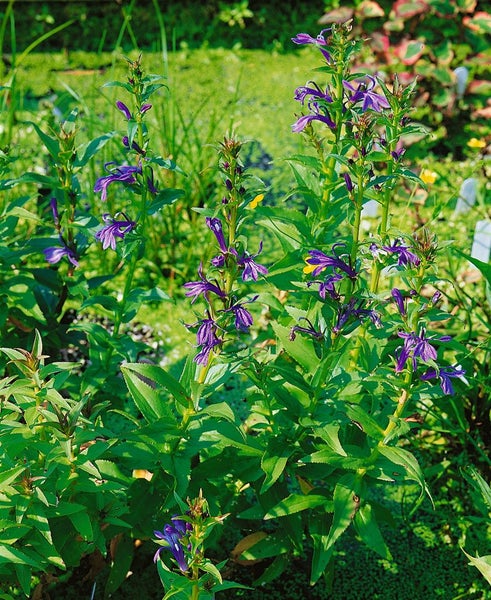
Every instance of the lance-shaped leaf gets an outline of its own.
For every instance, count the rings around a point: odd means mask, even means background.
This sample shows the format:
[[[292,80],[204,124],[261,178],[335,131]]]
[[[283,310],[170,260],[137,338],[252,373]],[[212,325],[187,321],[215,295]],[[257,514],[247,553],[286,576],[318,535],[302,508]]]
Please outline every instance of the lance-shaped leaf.
[[[354,519],[354,523],[355,529],[360,537],[365,543],[369,547],[385,559],[391,560],[392,558],[390,551],[383,538],[376,520],[374,511],[372,509],[371,505],[367,503],[363,503],[356,512]]]
[[[328,535],[320,534],[312,535],[314,542],[314,552],[312,560],[311,585],[315,584],[323,573],[331,558],[334,545],[339,538],[349,526],[352,521],[355,517],[360,505],[360,499],[358,494],[359,478],[356,474],[348,473],[341,478],[335,486],[334,495],[334,513]]]
[[[415,457],[410,452],[398,447],[391,447],[382,445],[377,448],[379,453],[393,463],[403,467],[406,473],[407,478],[416,482],[421,487],[421,493],[418,501],[413,509],[414,511],[422,500],[425,492],[433,503],[432,497],[424,479],[424,477],[420,467]]]

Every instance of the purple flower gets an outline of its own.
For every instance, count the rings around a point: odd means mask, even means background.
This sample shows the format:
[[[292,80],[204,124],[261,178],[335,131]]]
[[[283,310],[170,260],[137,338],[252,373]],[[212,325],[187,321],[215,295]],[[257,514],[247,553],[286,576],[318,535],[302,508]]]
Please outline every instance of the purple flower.
[[[145,151],[138,145],[136,141],[133,140],[131,146],[132,149],[139,154],[143,156],[145,155]],[[123,145],[127,148],[129,148],[129,140],[128,136],[123,136],[122,141]]]
[[[149,110],[152,108],[152,104],[148,103],[146,103],[142,105],[140,109],[140,114],[144,114]]]
[[[218,218],[214,218],[206,217],[206,224],[214,234],[216,238],[221,251],[224,253],[228,253],[228,249],[223,232],[222,221]]]
[[[132,221],[127,218],[124,220],[117,220],[106,213],[102,217],[106,225],[94,235],[96,240],[102,242],[102,247],[104,251],[109,247],[116,251],[116,238],[124,239],[125,235],[132,231],[136,226],[136,222]]]
[[[342,270],[348,277],[353,279],[356,278],[356,272],[352,267],[336,256],[330,256],[319,250],[309,250],[310,257],[306,259],[307,266],[304,268],[304,272],[311,273],[315,277],[327,268],[330,268]]]
[[[308,124],[315,120],[322,122],[332,129],[335,129],[336,125],[332,120],[329,115],[327,108],[319,106],[319,103],[311,100],[308,105],[311,112],[311,114],[301,116],[292,126],[292,132],[297,133],[302,132]]]
[[[62,246],[49,247],[43,250],[46,259],[49,264],[55,264],[59,262],[62,258],[66,256],[69,261],[73,266],[78,267],[79,265],[76,255],[72,249],[68,248],[65,243],[61,240],[63,244]]]
[[[204,277],[203,272],[202,264],[201,263],[198,270],[198,274],[200,278],[200,281],[196,281],[185,283],[184,286],[187,290],[184,294],[188,297],[193,297],[192,303],[194,303],[199,296],[203,294],[208,301],[208,295],[210,292],[214,293],[223,299],[226,295],[225,292],[220,289],[218,285],[214,284],[209,281]]]
[[[154,556],[154,562],[157,562],[161,552],[166,549],[170,550],[179,567],[182,572],[186,572],[188,569],[188,565],[185,554],[185,547],[183,544],[183,539],[192,528],[191,524],[188,523],[179,519],[173,519],[173,524],[166,524],[162,532],[158,531],[154,531],[154,534],[157,539],[164,540],[168,545],[168,547],[163,546],[158,549]]]
[[[325,92],[322,91],[318,85],[314,82],[311,83],[316,87],[301,86],[296,89],[294,98],[298,101],[303,105],[305,101],[305,99],[309,96],[315,97],[328,103],[332,103],[333,101],[332,97],[329,93],[327,87]]]
[[[126,165],[110,167],[110,165],[115,165],[114,161],[105,164],[105,169],[109,171],[111,174],[98,178],[94,186],[94,192],[102,191],[101,200],[105,201],[107,198],[107,189],[110,184],[117,181],[132,185],[137,181],[135,177],[136,174],[142,174],[141,166],[128,166]]]
[[[244,308],[244,303],[251,303],[255,301],[258,297],[257,295],[252,298],[244,302],[239,302],[235,303],[229,308],[223,312],[233,312],[235,319],[235,326],[237,330],[246,332],[252,326],[253,322],[253,318],[251,314],[248,310]]]
[[[327,46],[327,42],[324,35],[325,32],[329,32],[332,29],[328,28],[321,31],[316,38],[314,38],[308,34],[302,33],[297,34],[294,38],[291,38],[294,43],[300,45],[305,45],[310,44],[315,45],[319,48],[326,59],[327,62],[330,62],[330,56],[329,52],[322,47]]]
[[[335,283],[343,279],[342,274],[334,273],[326,277],[324,281],[312,281],[307,284],[308,287],[315,283],[319,283],[319,289],[318,289],[320,297],[325,301],[326,293],[334,300],[339,300],[340,297],[334,286]]]
[[[380,317],[376,311],[372,309],[362,308],[365,300],[360,300],[357,307],[356,305],[357,301],[355,298],[351,298],[349,302],[343,305],[338,309],[337,320],[332,330],[337,336],[350,319],[361,320],[368,317],[376,327],[380,327],[381,325]]]
[[[225,258],[224,254],[220,253],[214,257],[210,260],[211,264],[216,268],[220,268],[224,266],[225,264]]]
[[[367,75],[365,81],[361,81],[356,89],[349,81],[343,81],[343,86],[353,94],[348,99],[354,104],[361,101],[363,102],[362,109],[363,112],[371,109],[377,112],[381,112],[384,109],[390,108],[390,105],[385,97],[372,91],[376,85],[376,80],[373,76]]]
[[[439,338],[427,338],[425,329],[422,328],[419,336],[414,332],[407,333],[399,331],[398,336],[404,339],[403,347],[397,360],[395,371],[398,373],[402,371],[408,359],[412,359],[413,370],[415,370],[417,365],[417,358],[419,358],[424,362],[435,361],[437,357],[437,351],[429,342],[433,340],[444,342],[451,340],[451,336],[442,336]]]
[[[217,338],[216,333],[217,324],[211,317],[203,319],[199,322],[199,326],[196,334],[197,344],[198,346],[205,345],[212,345]]]
[[[459,366],[456,367],[440,367],[439,369],[431,368],[419,378],[424,381],[437,378],[440,380],[441,390],[447,395],[454,395],[454,389],[450,378],[459,378],[464,380],[465,371]]]
[[[346,187],[348,191],[348,193],[351,193],[352,192],[354,188],[352,180],[349,174],[350,173],[344,172],[343,175],[345,182]]]
[[[54,223],[55,223],[55,227],[59,225],[59,216],[57,204],[57,200],[54,196],[50,201],[50,206],[52,211]]]
[[[117,101],[116,103],[116,107],[121,111],[127,120],[130,120],[132,117],[131,112],[127,106],[121,101]]]
[[[259,248],[257,253],[253,255],[244,254],[237,259],[237,264],[243,268],[242,275],[242,280],[244,281],[253,280],[257,282],[259,275],[265,275],[268,273],[268,269],[260,264],[256,263],[254,259],[261,253],[262,249],[262,242],[260,242]]]
[[[408,246],[402,244],[400,240],[396,239],[391,246],[382,246],[382,249],[390,253],[396,254],[398,257],[398,265],[401,266],[418,266],[421,262],[419,257],[415,253],[410,250]]]
[[[150,193],[154,195],[158,193],[158,189],[155,184],[154,177],[153,169],[149,167],[149,176],[147,176],[147,188]]]
[[[396,304],[399,311],[402,316],[406,316],[405,300],[404,299],[399,289],[395,288],[391,289],[391,294]]]
[[[294,326],[291,328],[289,337],[290,341],[294,341],[296,337],[296,332],[305,333],[310,335],[314,338],[320,340],[324,339],[324,334],[320,331],[315,329],[312,323],[305,316],[298,320],[303,320],[307,322],[309,326],[308,327]]]

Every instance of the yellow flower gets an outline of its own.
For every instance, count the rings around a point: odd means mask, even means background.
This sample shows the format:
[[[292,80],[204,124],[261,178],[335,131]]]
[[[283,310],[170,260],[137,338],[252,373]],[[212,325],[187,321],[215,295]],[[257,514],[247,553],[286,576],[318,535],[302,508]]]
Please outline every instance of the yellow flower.
[[[312,273],[318,265],[315,265],[307,263],[303,269],[303,273],[308,274]],[[305,260],[306,261],[311,257],[306,257]]]
[[[428,170],[429,169],[422,169],[421,173],[420,174],[420,179],[426,184],[433,184],[436,180],[438,178],[438,174],[436,172]]]
[[[249,207],[252,209],[253,209],[257,208],[258,204],[264,199],[264,194],[259,194],[254,197],[254,199],[249,203]]]
[[[485,142],[476,138],[472,138],[467,142],[467,146],[471,148],[475,148],[480,149],[484,148],[487,144]]]

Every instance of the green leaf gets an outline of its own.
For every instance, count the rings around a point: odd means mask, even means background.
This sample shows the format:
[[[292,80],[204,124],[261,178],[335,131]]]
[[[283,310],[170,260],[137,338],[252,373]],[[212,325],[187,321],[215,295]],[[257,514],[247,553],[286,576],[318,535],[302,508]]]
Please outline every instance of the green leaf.
[[[485,278],[489,285],[491,285],[491,264],[486,263],[466,254],[455,248],[454,247],[453,251],[460,256],[466,259],[474,265],[482,274],[484,278]]]
[[[394,464],[401,466],[405,469],[408,479],[415,481],[421,487],[421,494],[419,500],[414,509],[415,510],[421,501],[425,492],[433,503],[432,497],[424,479],[424,477],[420,467],[415,457],[409,452],[401,448],[382,445],[378,446],[378,452]]]
[[[92,542],[94,538],[94,534],[91,521],[89,515],[85,512],[77,512],[67,516],[68,517],[76,530],[82,537],[86,542]]]
[[[133,558],[134,550],[134,544],[132,539],[126,536],[120,536],[116,543],[116,548],[113,560],[105,588],[105,597],[107,598],[117,590],[125,580],[130,569]]]
[[[478,556],[474,557],[470,555],[462,548],[461,549],[470,561],[469,564],[477,568],[488,582],[491,586],[491,555],[488,555],[481,557]]]
[[[40,129],[36,123],[32,122],[27,122],[33,126],[41,140],[46,147],[50,155],[51,155],[56,161],[60,152],[60,146],[58,140],[54,137],[49,136]]]
[[[0,491],[2,491],[6,488],[17,479],[19,475],[23,473],[27,468],[26,466],[22,465],[20,466],[11,468],[0,472]]]
[[[334,513],[331,526],[327,536],[321,536],[320,543],[315,546],[312,562],[312,566],[311,585],[315,584],[324,571],[332,555],[332,551],[335,543],[348,527],[354,518],[359,505],[358,490],[358,478],[356,474],[347,473],[337,483],[334,490]]]
[[[184,196],[185,192],[181,189],[169,188],[162,190],[157,194],[148,207],[147,214],[152,215],[159,211],[163,206],[169,205],[175,202],[180,197]]]
[[[286,352],[304,368],[308,372],[315,372],[320,360],[318,356],[316,355],[312,341],[304,337],[299,336],[298,335],[294,341],[290,340],[290,328],[283,326],[276,322],[273,322],[272,325],[274,330]]]
[[[149,423],[159,418],[169,415],[169,408],[162,397],[161,393],[156,389],[154,384],[158,384],[164,389],[170,392],[177,402],[184,407],[188,407],[191,401],[182,387],[179,382],[159,366],[139,363],[125,363],[121,368],[126,383],[136,405],[144,417]]]
[[[261,462],[261,467],[266,476],[260,490],[260,494],[263,494],[276,482],[283,472],[291,455],[293,454],[294,448],[285,443],[285,440],[272,438],[270,441],[269,445],[262,457]]]
[[[483,478],[477,469],[470,465],[469,465],[462,468],[462,472],[467,481],[473,485],[474,489],[481,495],[483,500],[489,509],[491,510],[491,489],[489,485]]]
[[[381,533],[375,518],[375,515],[370,504],[366,503],[363,503],[356,512],[354,520],[354,527],[360,537],[365,543],[369,547],[381,556],[387,560],[392,560],[391,553],[384,540]]]
[[[220,583],[222,583],[222,577],[219,571],[214,564],[209,561],[210,560],[205,560],[200,563],[200,569],[210,574]]]
[[[0,564],[7,563],[22,564],[29,565],[38,569],[42,566],[26,554],[17,548],[4,546],[3,544],[0,544]]]
[[[81,158],[77,158],[74,162],[74,167],[81,167],[85,166],[92,157],[111,139],[117,135],[117,132],[108,132],[92,140],[80,148],[80,151],[83,151]]]
[[[306,495],[302,494],[290,494],[289,496],[270,509],[263,519],[270,519],[287,516],[296,513],[321,506],[328,512],[333,512],[333,503],[326,496],[318,494],[310,494]]]
[[[233,423],[235,422],[235,415],[233,411],[230,407],[226,402],[220,402],[222,403],[213,404],[205,407],[200,413],[200,415],[205,414],[213,418],[225,419]]]

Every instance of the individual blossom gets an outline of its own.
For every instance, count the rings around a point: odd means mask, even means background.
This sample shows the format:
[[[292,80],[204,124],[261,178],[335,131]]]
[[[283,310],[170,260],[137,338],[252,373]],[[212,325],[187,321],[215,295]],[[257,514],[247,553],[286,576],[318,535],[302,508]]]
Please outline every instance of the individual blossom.
[[[482,149],[486,147],[486,143],[484,140],[480,140],[474,137],[467,142],[467,146],[471,148],[480,149]]]
[[[314,277],[318,275],[327,268],[337,269],[343,271],[350,278],[355,279],[357,274],[353,268],[339,257],[327,255],[322,251],[313,249],[308,252],[310,256],[306,260],[307,265],[304,269],[304,273],[311,273]]]
[[[133,140],[131,146],[132,149],[139,154],[143,156],[144,156],[146,152],[138,145],[136,141]],[[129,140],[128,136],[123,136],[122,141],[123,145],[127,148],[129,148],[130,147]]]
[[[116,107],[120,110],[127,120],[129,120],[133,117],[130,110],[124,102],[118,100],[116,103]]]
[[[185,295],[188,297],[192,297],[192,303],[194,303],[199,296],[203,294],[207,300],[210,293],[213,293],[222,298],[226,296],[225,292],[217,285],[207,280],[203,273],[203,267],[201,263],[198,269],[199,281],[194,281],[185,283],[184,286],[186,289]]]
[[[172,524],[165,524],[163,531],[154,531],[155,538],[166,542],[168,546],[163,546],[158,549],[154,556],[154,563],[158,560],[162,551],[168,549],[172,554],[177,563],[179,568],[182,572],[186,572],[189,568],[186,558],[185,549],[190,546],[186,542],[187,535],[192,529],[191,524],[180,519],[172,518]]]
[[[359,82],[356,88],[354,86],[351,82],[343,80],[343,84],[344,88],[353,93],[348,98],[351,103],[355,104],[362,101],[362,111],[372,110],[376,112],[382,112],[382,110],[390,108],[390,104],[384,96],[373,91],[377,83],[376,79],[373,76],[367,75],[363,81]]]
[[[243,268],[242,275],[242,280],[247,281],[252,280],[257,282],[259,275],[265,275],[268,273],[268,269],[262,265],[258,264],[254,259],[262,252],[262,248],[263,244],[260,241],[258,252],[252,255],[245,253],[241,256],[237,258],[237,265]],[[233,253],[237,254],[235,250]]]
[[[116,182],[120,182],[131,185],[137,182],[135,175],[143,173],[142,172],[141,166],[132,166],[124,165],[118,166],[113,162],[105,163],[105,169],[111,174],[98,178],[94,186],[94,192],[102,192],[101,196],[101,200],[105,201],[107,198],[107,189],[110,184]]]
[[[454,395],[454,390],[451,379],[454,378],[458,378],[466,382],[464,375],[465,375],[465,371],[459,366],[455,367],[440,367],[439,369],[431,368],[419,378],[424,381],[438,378],[440,381],[440,386],[445,395]]]
[[[404,317],[406,316],[405,298],[403,296],[401,292],[398,288],[394,288],[391,290],[391,294],[395,302],[400,314]]]
[[[250,202],[248,206],[251,209],[255,209],[264,199],[264,194],[260,193],[262,194],[257,194]]]
[[[426,184],[434,184],[438,177],[438,174],[435,172],[427,169],[422,169],[420,175],[420,179]]]
[[[326,32],[330,32],[332,30],[329,28],[322,30],[315,38],[310,35],[306,33],[301,33],[297,34],[294,38],[291,38],[294,43],[298,45],[306,45],[311,44],[317,46],[320,50],[328,63],[330,62],[331,58],[329,53],[327,49],[325,48],[328,44],[325,35]]]
[[[430,342],[434,340],[441,342],[446,342],[451,340],[451,336],[442,336],[438,338],[430,338],[426,337],[426,332],[423,327],[418,335],[414,332],[398,332],[398,336],[404,339],[404,343],[396,363],[396,370],[397,374],[403,370],[408,360],[411,359],[413,370],[417,368],[417,358],[421,359],[425,363],[429,361],[436,361],[437,357],[437,352]]]
[[[60,224],[58,208],[57,204],[57,200],[54,196],[50,201],[50,206],[52,211],[55,227],[59,228],[59,224]]]
[[[307,283],[307,286],[310,287],[315,284],[319,285],[318,291],[321,298],[325,301],[326,294],[334,300],[339,300],[340,297],[334,285],[339,281],[343,279],[343,275],[336,273],[332,273],[323,280],[315,280]]]
[[[206,365],[208,361],[210,353],[214,348],[222,343],[223,339],[219,338],[217,334],[218,326],[216,322],[210,317],[200,320],[200,322],[196,336],[197,344],[200,349],[194,358],[194,360],[197,364]]]
[[[304,106],[305,101],[308,96],[314,97],[324,101],[324,102],[331,103],[333,102],[332,96],[329,93],[328,88],[324,91],[314,82],[307,82],[312,84],[315,87],[310,87],[307,85],[296,88],[294,98],[298,101]]]
[[[352,180],[348,172],[344,172],[343,175],[343,179],[344,177],[346,187],[349,194],[352,192],[354,188]]]
[[[392,245],[381,246],[383,250],[389,253],[397,255],[398,261],[398,266],[418,266],[421,262],[419,257],[415,253],[410,250],[408,246],[404,245],[401,240],[397,239]]]
[[[302,320],[308,322],[308,327],[304,327],[297,325],[291,328],[289,337],[290,341],[294,341],[297,333],[304,333],[311,336],[315,339],[321,340],[324,339],[324,335],[321,331],[316,329],[308,318],[303,317],[298,321]]]
[[[215,347],[222,344],[223,340],[216,336],[211,338],[208,343],[202,345],[199,351],[196,355],[193,360],[198,364],[204,366],[208,364],[209,357],[211,352],[213,351]]]
[[[244,304],[254,302],[258,297],[257,295],[249,300],[241,302],[237,302],[233,304],[227,309],[223,312],[232,312],[234,316],[234,324],[236,329],[240,331],[247,332],[253,323],[253,318],[251,313],[245,308],[244,309]]]
[[[343,304],[338,310],[336,322],[332,329],[333,333],[337,335],[349,321],[353,319],[360,321],[368,317],[376,327],[380,327],[381,325],[380,317],[374,309],[363,308],[364,300],[357,301],[355,298],[351,298],[347,304]]]
[[[222,223],[219,218],[214,218],[206,217],[206,223],[215,236],[221,251],[224,253],[228,253],[228,248],[224,236]]]
[[[313,101],[309,101],[308,106],[312,114],[300,116],[292,126],[292,132],[297,133],[302,132],[308,124],[309,124],[313,121],[319,121],[324,123],[332,129],[335,129],[336,125],[332,120],[326,107],[320,106],[318,102]]]
[[[122,220],[118,220],[112,217],[107,213],[102,217],[106,225],[95,234],[96,240],[102,243],[103,251],[110,247],[111,249],[116,250],[116,238],[122,239],[137,226],[136,222],[130,220],[124,215],[126,218]]]
[[[75,252],[66,245],[63,240],[61,240],[62,244],[61,246],[57,246],[49,247],[43,250],[46,260],[50,264],[56,264],[65,257],[66,257],[73,266],[78,267],[79,265]]]

